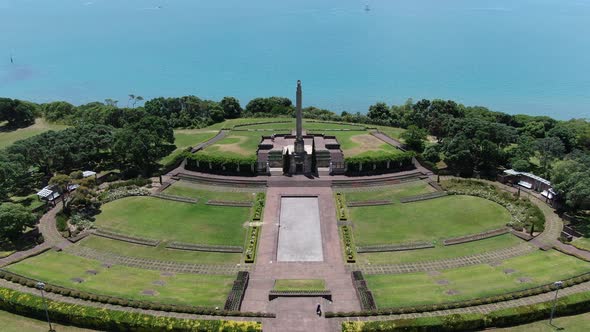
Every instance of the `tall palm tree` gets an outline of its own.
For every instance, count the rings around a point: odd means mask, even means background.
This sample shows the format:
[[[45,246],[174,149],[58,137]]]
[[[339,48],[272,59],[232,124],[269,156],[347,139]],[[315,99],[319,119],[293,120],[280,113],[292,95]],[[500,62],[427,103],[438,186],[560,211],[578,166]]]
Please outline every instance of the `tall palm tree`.
[[[135,100],[136,98],[137,97],[133,94],[129,94],[129,98],[127,103],[127,107],[129,107],[129,103],[131,100]]]
[[[133,103],[133,107],[134,109],[136,104],[138,101],[142,101],[145,99],[141,96],[136,96]]]

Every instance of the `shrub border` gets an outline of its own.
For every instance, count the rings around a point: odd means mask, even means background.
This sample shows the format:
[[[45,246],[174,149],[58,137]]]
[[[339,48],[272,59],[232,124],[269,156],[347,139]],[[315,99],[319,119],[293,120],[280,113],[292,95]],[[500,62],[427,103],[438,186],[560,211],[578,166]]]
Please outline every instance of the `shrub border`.
[[[344,196],[341,192],[337,192],[336,195],[336,203],[338,215],[338,219],[341,221],[346,221],[347,219],[347,214],[345,200],[344,201]]]
[[[256,259],[256,254],[258,245],[258,241],[259,235],[261,231],[261,226],[250,226],[248,230],[248,235],[246,239],[247,243],[246,246],[244,263],[254,263]]]
[[[352,282],[358,299],[361,306],[361,310],[366,311],[372,311],[377,310],[377,306],[372,293],[368,288],[362,272],[360,271],[352,271],[351,274]],[[325,317],[328,318],[328,311]]]
[[[347,263],[355,263],[356,261],[356,255],[352,231],[348,225],[342,225],[340,227],[342,235],[342,239],[344,243],[344,248],[345,259]]]
[[[150,196],[162,199],[167,200],[175,201],[185,203],[190,203],[194,204],[198,203],[198,198],[192,198],[174,195],[166,194],[161,192],[152,195]]]
[[[511,231],[506,227],[496,229],[469,235],[452,238],[444,239],[443,242],[444,246],[448,246],[476,241],[490,238],[506,234]]]
[[[253,203],[248,201],[232,201],[212,200],[208,200],[205,205],[217,206],[238,207],[252,207]]]
[[[234,282],[231,290],[227,298],[224,306],[224,310],[233,311],[239,311],[248,285],[249,279],[249,272],[245,271],[239,271]]]
[[[393,201],[389,200],[368,200],[366,201],[354,201],[348,202],[346,203],[347,207],[355,207],[372,206],[389,205],[393,204]]]
[[[375,245],[371,246],[357,247],[357,252],[360,253],[387,252],[396,251],[406,251],[433,248],[436,246],[430,242],[417,242],[415,243],[395,244]]]
[[[401,204],[402,203],[408,203],[434,199],[447,196],[447,192],[441,191],[435,191],[437,192],[432,192],[430,193],[413,196],[404,197],[400,199]]]
[[[243,248],[239,246],[212,245],[202,244],[195,244],[178,242],[174,241],[167,244],[165,248],[172,249],[192,251],[214,252],[229,253],[243,253]]]
[[[144,238],[130,236],[99,228],[92,233],[97,236],[103,237],[119,241],[142,245],[156,247],[161,241],[159,240]]]

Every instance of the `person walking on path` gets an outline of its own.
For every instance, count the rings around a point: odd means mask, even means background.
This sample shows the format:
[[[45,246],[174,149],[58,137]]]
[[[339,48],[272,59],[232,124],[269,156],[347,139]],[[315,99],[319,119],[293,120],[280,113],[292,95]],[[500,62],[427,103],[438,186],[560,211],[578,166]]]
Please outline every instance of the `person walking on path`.
[[[320,316],[322,315],[321,306],[319,303],[317,304],[316,313],[319,317]]]

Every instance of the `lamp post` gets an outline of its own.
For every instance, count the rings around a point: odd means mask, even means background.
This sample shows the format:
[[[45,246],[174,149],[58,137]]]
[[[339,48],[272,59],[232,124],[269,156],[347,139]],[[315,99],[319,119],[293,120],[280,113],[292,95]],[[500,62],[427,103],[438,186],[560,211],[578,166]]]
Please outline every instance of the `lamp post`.
[[[46,317],[49,327],[49,331],[47,332],[55,332],[55,331],[52,327],[50,320],[49,321],[48,309],[46,301],[44,297],[44,293],[45,285],[43,282],[39,282],[36,284],[36,288],[40,290],[43,302],[46,315]]]
[[[551,312],[549,324],[552,325],[552,321],[554,316],[554,312],[555,312],[558,294],[559,289],[562,287],[563,283],[562,281],[557,281],[553,283],[556,288],[556,291]]]

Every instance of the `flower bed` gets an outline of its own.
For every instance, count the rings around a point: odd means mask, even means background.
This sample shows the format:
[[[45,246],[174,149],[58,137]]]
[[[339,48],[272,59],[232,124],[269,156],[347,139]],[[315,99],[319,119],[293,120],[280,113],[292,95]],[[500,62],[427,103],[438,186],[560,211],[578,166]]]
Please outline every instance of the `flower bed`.
[[[132,187],[127,187],[119,188],[107,191],[103,193],[99,196],[99,200],[104,204],[119,199],[132,196],[149,196],[150,194],[149,190],[134,186],[130,186]]]
[[[265,202],[265,193],[258,193],[256,196],[256,202],[255,200],[253,219],[255,221],[260,221],[262,218]]]
[[[212,200],[208,200],[206,204],[209,205],[219,206],[238,207],[250,207],[252,206],[252,202],[246,201],[232,201]]]
[[[160,242],[160,240],[151,239],[136,237],[125,235],[102,229],[96,229],[94,233],[95,235],[115,240],[127,242],[137,244],[156,247]]]
[[[365,201],[359,201],[347,202],[346,206],[351,207],[358,207],[369,206],[390,205],[394,203],[390,200],[369,200]]]
[[[245,254],[245,263],[254,263],[255,261],[256,254],[259,234],[260,232],[260,227],[258,226],[251,226],[248,231],[247,244]]]
[[[443,240],[443,244],[446,246],[464,243],[480,240],[497,236],[505,234],[509,232],[509,228],[503,227],[502,228],[491,230],[485,232],[458,237],[446,239]]]
[[[368,316],[393,315],[428,312],[443,310],[447,310],[489,304],[518,299],[537,295],[555,291],[555,285],[552,283],[518,291],[492,296],[468,300],[444,303],[409,307],[401,307],[374,309],[362,309],[362,312],[346,312],[326,313],[326,317],[353,317]],[[586,273],[578,276],[563,280],[563,287],[570,287],[581,283],[590,281],[590,273]],[[353,284],[355,281],[355,273],[361,271],[355,271],[353,274]]]
[[[329,301],[332,301],[332,293],[327,290],[299,290],[283,291],[271,290],[269,293],[269,301],[273,300],[280,297],[320,297],[324,298]]]
[[[366,310],[376,310],[377,308],[372,293],[368,288],[365,280],[363,275],[361,271],[353,271],[351,274],[353,285],[355,289],[358,298],[361,305],[361,310],[365,311]]]
[[[352,231],[349,226],[345,225],[344,225],[340,227],[342,231],[342,236],[344,244],[345,258],[347,263],[355,263],[356,261],[356,256],[354,248],[354,242],[352,236]]]
[[[163,193],[158,193],[151,196],[159,198],[169,200],[186,203],[190,203],[194,204],[198,203],[198,199],[196,198],[192,198],[167,194]]]
[[[249,278],[249,273],[246,271],[240,271],[238,273],[228,297],[224,306],[224,310],[239,311],[241,306],[246,289],[248,284]]]
[[[193,251],[215,252],[230,253],[243,253],[243,248],[239,246],[232,246],[214,245],[196,244],[192,244],[177,242],[172,242],[168,244],[167,243],[166,248]]]
[[[360,247],[357,248],[357,252],[360,253],[383,252],[399,251],[414,250],[430,248],[436,247],[430,242],[417,242],[415,243],[398,244],[384,245],[379,245]]]
[[[434,192],[420,195],[405,197],[400,199],[401,204],[402,203],[407,203],[421,201],[426,200],[433,199],[446,196],[447,194],[446,192],[442,191],[436,191],[438,192]]]
[[[231,316],[270,317],[266,313],[244,313],[235,311],[223,310],[218,310],[214,308],[181,305],[165,304],[149,301],[134,300],[105,295],[99,295],[89,292],[52,285],[46,283],[45,290],[47,292],[53,293],[89,301],[142,309],[194,314],[206,315]],[[35,288],[38,280],[33,279],[26,277],[4,270],[0,270],[0,278],[28,287]]]
[[[336,201],[338,213],[338,216],[339,220],[343,221],[347,220],[347,216],[346,209],[343,196],[339,191],[337,194],[336,192]]]
[[[527,199],[523,198],[516,198],[513,194],[499,190],[495,186],[481,182],[472,180],[452,179],[440,183],[449,194],[466,195],[479,197],[493,201],[503,206],[508,210],[512,217],[510,224],[515,229],[521,229],[533,226],[538,233],[544,231],[545,216],[541,210]]]
[[[110,331],[178,331],[240,331],[249,332],[262,331],[262,327],[260,322],[212,320],[184,319],[170,317],[156,316],[132,312],[106,309],[49,300],[44,300],[39,296],[29,294],[5,288],[0,288],[0,309],[12,313],[41,320],[46,320],[45,303],[47,304],[47,310],[52,322],[57,322],[67,325]]]

